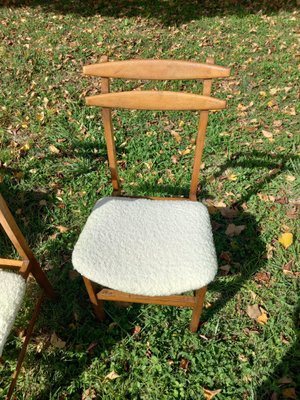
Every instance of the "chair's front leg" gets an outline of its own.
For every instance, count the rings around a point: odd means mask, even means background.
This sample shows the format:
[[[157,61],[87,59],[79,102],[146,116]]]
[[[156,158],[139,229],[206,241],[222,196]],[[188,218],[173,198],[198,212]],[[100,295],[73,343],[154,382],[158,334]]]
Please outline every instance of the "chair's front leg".
[[[192,319],[190,324],[190,328],[191,332],[195,333],[198,329],[200,320],[201,313],[203,308],[204,300],[207,289],[207,286],[202,288],[195,291],[195,304],[193,308]]]
[[[105,318],[105,313],[103,303],[103,301],[97,299],[97,296],[92,283],[89,279],[83,276],[83,279],[89,296],[90,300],[93,305],[94,311],[97,318],[98,319],[102,322]]]

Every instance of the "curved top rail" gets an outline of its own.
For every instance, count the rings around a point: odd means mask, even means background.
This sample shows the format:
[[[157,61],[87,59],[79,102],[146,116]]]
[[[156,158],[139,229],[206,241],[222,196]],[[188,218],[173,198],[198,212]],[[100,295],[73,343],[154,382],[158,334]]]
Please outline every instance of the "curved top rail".
[[[129,92],[120,92],[104,94],[94,96],[86,97],[86,101],[87,105],[100,106],[106,108],[120,108],[129,109],[152,110],[211,110],[224,109],[226,106],[226,101],[207,96],[179,92],[159,91],[131,91]]]
[[[212,64],[198,63],[199,62],[176,60],[154,60],[156,59],[138,60],[119,61],[88,65],[83,67],[83,74],[110,78],[139,79],[167,80],[192,79],[206,79],[226,77],[230,76],[230,69],[228,68]]]

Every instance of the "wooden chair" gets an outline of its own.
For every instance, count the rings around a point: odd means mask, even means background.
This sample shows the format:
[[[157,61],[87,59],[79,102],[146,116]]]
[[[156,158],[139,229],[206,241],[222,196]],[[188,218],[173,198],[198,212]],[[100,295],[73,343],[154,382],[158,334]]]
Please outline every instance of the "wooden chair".
[[[25,293],[26,281],[31,273],[42,289],[42,292],[38,298],[30,322],[26,331],[26,335],[18,359],[17,364],[6,399],[10,399],[14,390],[19,372],[26,353],[26,350],[45,295],[51,298],[55,297],[54,291],[47,278],[33,254],[10,212],[2,195],[0,193],[0,223],[5,232],[15,248],[21,259],[8,259],[0,258],[0,357],[1,357],[4,345],[14,322],[17,313],[20,307]]]
[[[210,96],[213,78],[229,77],[230,69],[213,64],[213,59],[209,58],[206,63],[166,60],[136,60],[109,62],[107,57],[102,57],[99,64],[84,66],[83,71],[84,75],[101,76],[101,94],[85,98],[88,105],[102,107],[103,122],[113,189],[112,195],[97,202],[75,246],[72,259],[74,267],[82,276],[97,317],[102,321],[105,316],[103,301],[112,301],[167,305],[193,308],[190,331],[197,332],[206,290],[207,284],[214,279],[217,269],[217,263],[208,211],[202,203],[197,202],[197,188],[209,110],[225,109],[226,102]],[[118,172],[111,114],[111,108],[119,108],[145,110],[194,110],[200,112],[189,198],[176,198],[146,197],[142,198],[122,197]],[[110,78],[159,80],[188,79],[200,79],[204,81],[203,95],[178,92],[160,91],[134,91],[110,93]],[[97,293],[94,283],[99,284],[104,288]],[[194,296],[179,295],[189,291],[194,291]]]

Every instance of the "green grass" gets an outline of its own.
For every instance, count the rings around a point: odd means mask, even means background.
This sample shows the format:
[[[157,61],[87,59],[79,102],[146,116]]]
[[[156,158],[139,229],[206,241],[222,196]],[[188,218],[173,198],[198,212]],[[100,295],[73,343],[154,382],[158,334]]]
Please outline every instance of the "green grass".
[[[299,13],[294,2],[222,1],[213,2],[141,1],[104,2],[98,1],[15,1],[1,7],[0,84],[0,173],[1,191],[15,214],[19,224],[59,294],[59,302],[45,302],[17,387],[17,399],[204,399],[203,389],[222,389],[215,399],[279,399],[300,397],[299,365],[300,361],[298,338],[299,310],[296,273],[299,248],[296,217],[299,191],[299,172],[299,75]],[[231,222],[218,212],[211,215],[220,266],[230,264],[230,273],[224,276],[221,271],[209,288],[200,331],[194,336],[187,329],[192,311],[164,307],[135,305],[123,310],[110,303],[105,306],[109,317],[105,323],[96,322],[81,279],[70,275],[72,248],[96,199],[111,194],[103,133],[99,110],[84,105],[83,96],[99,91],[99,80],[81,77],[82,65],[97,61],[103,53],[115,60],[139,57],[186,59],[203,61],[211,54],[218,64],[232,67],[232,78],[214,83],[214,96],[228,100],[228,110],[210,114],[201,182],[201,199],[212,199],[238,209],[240,214]],[[193,113],[155,113],[122,111],[114,115],[116,142],[124,191],[130,194],[168,195],[188,192],[192,152],[182,157],[179,152],[193,145],[198,117]],[[21,344],[18,334],[26,325],[33,302],[30,285],[25,305],[17,320],[4,352],[5,365],[0,366],[0,398],[4,398]],[[268,312],[268,323],[260,325],[246,314],[246,307],[258,303]],[[247,226],[240,236],[230,238],[224,234],[229,222]],[[277,241],[285,230],[294,233],[294,243],[286,250]],[[174,82],[173,88],[199,92],[201,85],[194,82]],[[63,350],[53,346],[50,339],[54,331],[66,344]],[[7,239],[1,236],[0,254],[13,255]],[[153,87],[147,82],[130,82],[125,87]],[[290,273],[283,273],[283,266],[290,260],[296,261]],[[112,370],[120,376],[114,381],[105,378]],[[182,135],[181,144],[176,143],[172,130]],[[121,81],[112,82],[112,90],[121,89]],[[272,132],[274,141],[264,137],[263,131]],[[48,149],[51,144],[60,150],[57,155]],[[64,234],[58,230],[61,224],[69,229]],[[140,333],[133,335],[134,326],[141,326]],[[171,87],[169,83],[161,82],[158,87]]]

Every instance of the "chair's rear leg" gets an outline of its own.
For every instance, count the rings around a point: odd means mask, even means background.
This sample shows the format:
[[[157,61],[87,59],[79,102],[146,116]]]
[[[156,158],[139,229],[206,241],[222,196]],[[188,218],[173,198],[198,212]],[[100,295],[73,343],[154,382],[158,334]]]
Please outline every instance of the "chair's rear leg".
[[[191,332],[195,333],[198,330],[200,319],[201,314],[203,307],[204,300],[207,289],[207,287],[203,287],[203,288],[196,290],[195,297],[196,302],[193,308],[192,319],[190,324],[190,328]]]
[[[105,313],[103,303],[103,301],[97,299],[97,296],[92,283],[90,280],[83,276],[83,278],[89,297],[94,309],[95,314],[98,320],[103,321],[105,318]]]

